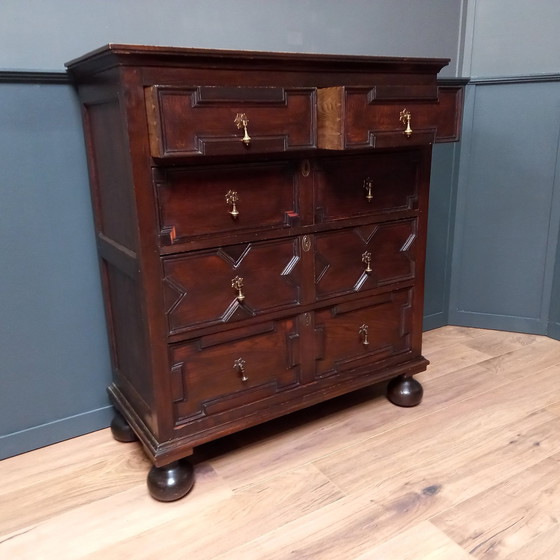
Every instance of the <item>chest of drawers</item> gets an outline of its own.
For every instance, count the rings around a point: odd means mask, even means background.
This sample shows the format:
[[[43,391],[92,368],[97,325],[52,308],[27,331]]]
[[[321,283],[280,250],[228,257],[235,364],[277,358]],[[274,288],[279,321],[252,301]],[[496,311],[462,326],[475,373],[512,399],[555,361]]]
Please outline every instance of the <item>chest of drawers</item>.
[[[435,77],[447,60],[240,52],[119,45],[109,45],[67,64],[81,99],[114,378],[108,392],[117,412],[112,427],[117,440],[139,439],[154,465],[148,476],[148,488],[157,500],[174,500],[186,494],[193,484],[192,468],[187,459],[195,446],[353,390],[389,379],[388,398],[402,407],[419,404],[423,390],[413,376],[428,365],[421,352],[425,246],[432,142],[457,140],[462,98],[461,86],[439,86]]]

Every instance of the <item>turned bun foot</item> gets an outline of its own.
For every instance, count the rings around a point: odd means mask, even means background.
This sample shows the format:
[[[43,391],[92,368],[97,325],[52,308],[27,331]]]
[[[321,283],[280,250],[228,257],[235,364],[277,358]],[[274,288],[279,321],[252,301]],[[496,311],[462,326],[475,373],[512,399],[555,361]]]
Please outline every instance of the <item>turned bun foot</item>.
[[[120,442],[125,442],[125,443],[137,441],[138,439],[136,435],[130,426],[119,412],[115,411],[110,427],[114,439]]]
[[[415,379],[412,377],[400,376],[390,380],[387,391],[387,398],[393,403],[399,406],[406,407],[410,407],[418,405],[421,402],[423,394],[423,389],[421,384]]]
[[[187,494],[192,488],[194,484],[194,470],[191,464],[188,460],[182,460],[176,461],[162,467],[153,466],[148,474],[147,483],[150,494],[153,498],[159,501],[168,502],[178,500]]]

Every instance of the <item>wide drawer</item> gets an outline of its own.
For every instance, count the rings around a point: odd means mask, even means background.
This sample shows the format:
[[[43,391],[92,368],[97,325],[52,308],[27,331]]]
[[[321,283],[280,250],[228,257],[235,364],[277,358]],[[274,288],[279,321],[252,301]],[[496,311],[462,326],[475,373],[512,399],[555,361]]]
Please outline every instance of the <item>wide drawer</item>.
[[[298,191],[298,175],[293,162],[277,162],[242,166],[230,165],[197,168],[167,168],[154,170],[154,181],[158,203],[158,213],[161,245],[170,245],[187,241],[195,237],[210,236],[224,234],[238,234],[262,230],[281,229],[299,224]]]
[[[316,299],[320,299],[359,292],[402,281],[409,281],[415,278],[417,252],[417,219],[410,219],[363,226],[318,234],[315,238],[315,281]]]
[[[242,407],[268,397],[298,384],[300,372],[299,337],[295,318],[258,324],[246,329],[238,329],[224,333],[200,337],[172,347],[171,352],[171,374],[175,416],[178,423]]]
[[[165,296],[169,333],[175,334],[196,328],[237,321],[288,308],[299,304],[301,297],[301,279],[300,238],[292,238],[265,242],[251,243],[220,247],[163,259]]]
[[[308,149],[316,147],[316,88],[308,88],[210,86],[186,87],[154,85],[145,89],[151,155],[155,158],[171,158],[204,155],[238,155],[254,153],[282,152],[297,149]]]
[[[404,155],[400,153],[382,153],[376,152],[361,156],[345,157],[334,157],[318,160],[314,169],[315,196],[314,200],[315,218],[317,223],[374,215],[386,215],[418,209],[418,194],[420,155],[413,152]]]
[[[460,110],[462,102],[462,87],[435,87],[422,90],[424,96],[419,98],[399,91],[389,96],[379,94],[378,87],[333,87],[318,90],[318,144],[319,148],[338,150],[373,147],[380,148],[430,144],[436,142],[457,141],[460,125]]]
[[[315,332],[316,378],[322,378],[365,367],[382,360],[392,359],[410,351],[412,347],[412,325],[411,316],[413,288],[378,295],[367,299],[367,306],[363,300],[346,302],[332,307],[317,311],[315,315]]]

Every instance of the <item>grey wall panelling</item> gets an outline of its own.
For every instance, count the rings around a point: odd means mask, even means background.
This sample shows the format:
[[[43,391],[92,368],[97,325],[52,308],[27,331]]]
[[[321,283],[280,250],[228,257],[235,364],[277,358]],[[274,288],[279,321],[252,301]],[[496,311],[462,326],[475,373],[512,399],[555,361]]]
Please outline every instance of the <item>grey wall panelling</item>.
[[[541,333],[560,339],[560,313],[559,186],[560,86],[558,55],[560,44],[557,23],[560,18],[560,3],[556,0],[539,0],[533,3],[522,0],[469,0],[464,20],[462,75],[472,77],[465,109],[460,164],[452,267],[449,321],[456,324]]]
[[[459,183],[458,203],[451,297],[450,322],[463,325],[546,334],[548,325],[559,229],[558,158],[560,123],[560,80],[535,78],[501,80],[474,80],[470,88],[472,102],[468,104],[465,117],[471,121],[464,131],[461,175]]]
[[[424,321],[424,329],[428,330],[443,326],[448,324],[449,292],[453,244],[454,225],[460,150],[461,143],[451,143],[447,144],[436,144],[433,149],[432,168],[430,191],[430,206],[428,224],[428,236],[426,262],[426,279]]]
[[[89,201],[85,158],[78,105],[70,84],[45,78],[43,83],[0,83],[0,152],[2,156],[2,183],[0,187],[0,251],[2,263],[0,278],[0,381],[0,455],[6,456],[105,426],[110,418],[103,386],[111,378],[93,232],[91,205]],[[13,81],[24,81],[20,75],[11,77]]]

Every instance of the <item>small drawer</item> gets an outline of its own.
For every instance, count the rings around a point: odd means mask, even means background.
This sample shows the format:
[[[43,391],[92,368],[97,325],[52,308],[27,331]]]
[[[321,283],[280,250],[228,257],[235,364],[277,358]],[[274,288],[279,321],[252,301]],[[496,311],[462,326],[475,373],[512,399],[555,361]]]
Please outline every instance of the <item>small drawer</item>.
[[[300,242],[297,238],[220,247],[163,259],[165,298],[169,331],[171,335],[201,327],[238,321],[285,309],[301,303],[301,275]]]
[[[351,294],[399,282],[408,281],[415,279],[417,257],[416,253],[417,219],[408,219],[399,221],[368,225],[331,232],[317,234],[315,238],[315,287],[317,300],[335,296]]]
[[[155,158],[173,158],[206,155],[236,155],[281,152],[299,149],[316,148],[316,88],[246,87],[216,86],[183,87],[155,85],[145,89],[151,155]]]
[[[300,224],[298,201],[298,175],[293,161],[239,166],[228,165],[198,168],[166,168],[154,170],[154,182],[158,204],[158,213],[161,245],[170,245],[185,242],[195,237],[212,236],[228,233],[233,234],[263,230],[280,229]]]
[[[412,347],[412,308],[413,288],[378,295],[368,299],[366,305],[363,300],[342,303],[333,307],[317,311],[315,315],[316,369],[316,378],[323,378],[362,368],[370,368],[371,364],[382,360],[393,359],[410,351]]]
[[[382,153],[377,152],[362,156],[320,159],[314,170],[315,198],[314,196],[315,218],[317,223],[374,215],[388,215],[405,211],[415,211],[418,207],[418,189],[419,179],[418,175],[421,161],[419,154],[411,153],[405,157],[400,153]]]
[[[254,325],[247,329],[238,329],[214,335],[200,337],[172,347],[171,352],[171,380],[176,422],[179,423],[250,406],[285,389],[298,385],[300,373],[299,338],[296,319],[287,319]]]
[[[375,87],[333,87],[318,90],[318,144],[320,148],[336,150],[373,147],[380,148],[431,144],[435,142],[454,141],[458,139],[460,123],[460,109],[462,102],[462,87],[437,87],[418,88],[420,96],[405,95],[398,89],[390,95],[385,91]]]

